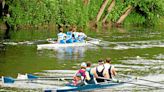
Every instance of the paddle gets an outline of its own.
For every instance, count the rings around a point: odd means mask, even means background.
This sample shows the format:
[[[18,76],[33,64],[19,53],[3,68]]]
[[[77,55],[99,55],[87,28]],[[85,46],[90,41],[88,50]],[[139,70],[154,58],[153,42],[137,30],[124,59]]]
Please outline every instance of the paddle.
[[[154,83],[163,84],[164,84],[164,83],[159,82],[150,80],[140,78],[128,75],[120,74],[118,74],[118,75],[131,78],[138,80],[146,81]]]
[[[100,41],[102,40],[90,37],[87,37],[88,40],[96,40]]]
[[[93,40],[91,41],[88,41],[86,42],[100,47],[102,47],[104,46],[99,44],[101,40],[89,37],[86,38],[89,40]],[[99,43],[95,43],[92,41],[96,41]]]
[[[119,83],[120,81],[121,80],[113,79],[108,79],[103,77],[99,77],[96,79],[101,79],[114,82]]]
[[[2,76],[1,80],[2,80],[3,83],[14,83],[16,81],[25,81],[38,80],[57,80],[62,81],[71,80],[74,78],[40,78],[39,76],[35,76],[31,74],[27,74],[27,79],[22,79],[24,78],[20,79],[14,79],[16,78]]]
[[[98,79],[104,79],[105,80],[114,82],[119,83],[124,83],[136,85],[141,86],[151,87],[160,89],[164,89],[163,87],[160,87],[148,85],[135,83],[132,83],[132,80],[130,80],[126,82],[118,80],[113,79],[109,79],[102,77],[98,77]]]
[[[54,77],[50,76],[52,77],[42,76],[38,76],[31,74],[26,74],[27,78],[32,80],[33,79],[44,79],[42,80],[47,79],[47,80],[50,79],[62,79],[60,80],[65,79],[69,80],[73,79],[72,76],[60,76]]]
[[[20,44],[39,44],[48,42],[51,43],[58,40],[56,39],[58,38],[47,38],[49,39],[41,40],[31,41],[19,42],[17,43]]]

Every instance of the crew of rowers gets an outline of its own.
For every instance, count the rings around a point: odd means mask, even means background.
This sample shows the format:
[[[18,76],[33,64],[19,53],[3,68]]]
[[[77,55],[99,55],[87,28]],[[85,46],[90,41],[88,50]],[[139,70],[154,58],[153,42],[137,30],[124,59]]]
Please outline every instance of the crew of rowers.
[[[112,80],[113,76],[117,75],[116,74],[116,72],[114,66],[111,65],[111,59],[109,58],[108,57],[105,61],[105,63],[102,59],[98,60],[98,65],[96,67],[92,68],[91,67],[91,63],[88,62],[88,63],[83,62],[81,65],[81,67],[77,72],[73,78],[73,85],[75,86],[79,86],[89,84],[96,84],[98,83],[107,81]]]
[[[64,44],[67,43],[81,42],[84,42],[86,37],[87,37],[86,34],[83,33],[81,29],[79,32],[76,32],[76,27],[71,28],[67,33],[66,31],[66,35],[63,31],[63,28],[61,28],[63,27],[59,28],[59,33],[57,34],[58,38],[58,43]]]

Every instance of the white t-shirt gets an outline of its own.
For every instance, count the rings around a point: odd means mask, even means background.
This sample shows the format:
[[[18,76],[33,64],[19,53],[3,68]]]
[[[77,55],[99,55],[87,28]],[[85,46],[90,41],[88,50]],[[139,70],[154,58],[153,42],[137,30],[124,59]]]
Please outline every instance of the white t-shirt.
[[[80,41],[84,40],[85,37],[86,39],[87,35],[85,33],[81,32],[79,32],[78,37],[79,35],[79,39]]]
[[[78,39],[79,32],[73,32],[74,38],[77,39]]]
[[[65,39],[66,35],[67,34],[61,32],[57,34],[58,38],[58,41],[63,40]]]

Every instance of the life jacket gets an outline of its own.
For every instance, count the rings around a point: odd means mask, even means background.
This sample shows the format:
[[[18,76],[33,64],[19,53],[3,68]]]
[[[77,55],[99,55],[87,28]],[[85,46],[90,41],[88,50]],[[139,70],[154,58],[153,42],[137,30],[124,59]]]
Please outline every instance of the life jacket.
[[[84,80],[86,77],[85,70],[81,69],[77,72],[80,73],[83,78],[84,76]]]
[[[76,86],[84,84],[84,81],[86,77],[85,72],[85,70],[81,69],[77,71],[79,72],[76,73],[76,76],[74,76],[73,86],[74,85]],[[80,81],[79,78],[77,81],[77,77],[80,77]],[[77,75],[80,74],[80,76]]]
[[[104,77],[103,73],[105,68],[103,64],[103,68],[99,73],[97,66],[96,68],[96,72],[98,76],[99,77]],[[105,80],[103,79],[98,79],[97,77],[96,81],[97,79],[97,82],[105,82]]]

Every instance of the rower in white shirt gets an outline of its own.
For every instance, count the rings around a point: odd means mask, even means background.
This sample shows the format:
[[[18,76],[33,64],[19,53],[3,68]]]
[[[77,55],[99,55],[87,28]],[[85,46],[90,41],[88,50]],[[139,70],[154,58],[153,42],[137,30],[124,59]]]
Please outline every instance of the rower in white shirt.
[[[65,38],[66,40],[66,35],[67,34],[63,33],[63,28],[60,28],[59,31],[58,35],[57,33],[58,38],[57,42],[58,40],[58,43],[65,44],[66,42]]]
[[[83,34],[82,28],[79,33],[78,31],[78,38],[80,42],[84,42],[85,40],[86,37],[87,39],[87,36],[84,32]]]
[[[73,38],[73,42],[79,42],[78,36],[78,32],[76,32],[76,27],[73,27],[72,29],[73,33],[72,38]]]

